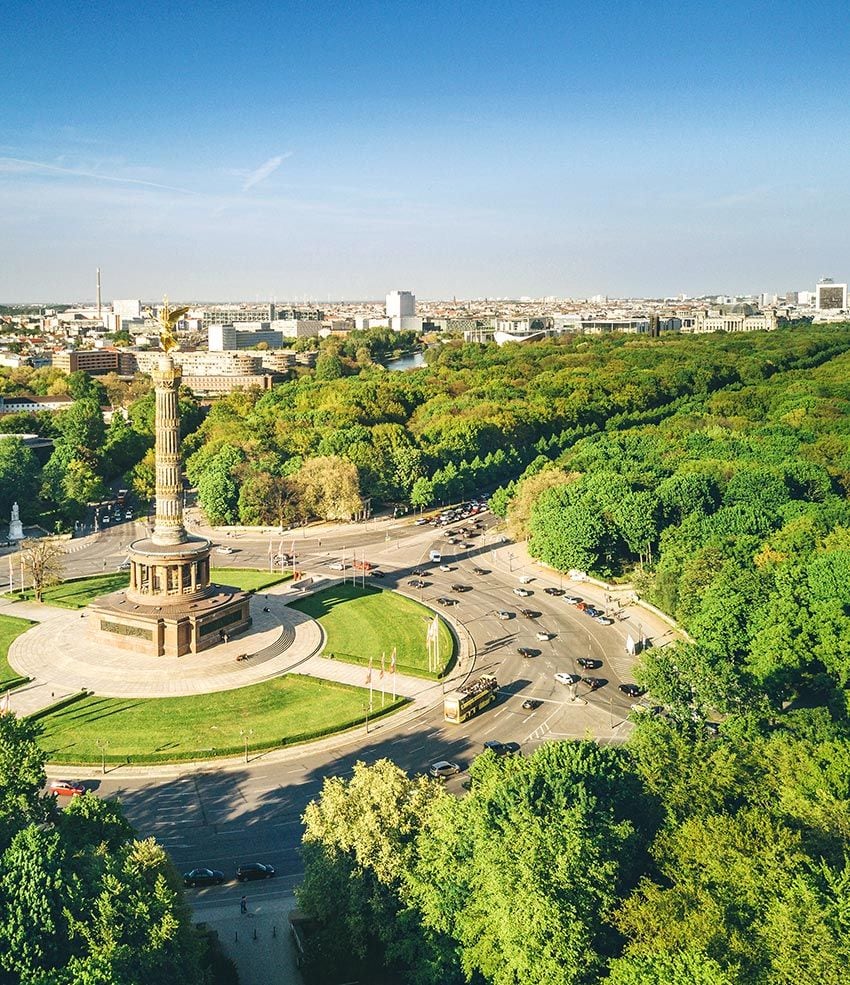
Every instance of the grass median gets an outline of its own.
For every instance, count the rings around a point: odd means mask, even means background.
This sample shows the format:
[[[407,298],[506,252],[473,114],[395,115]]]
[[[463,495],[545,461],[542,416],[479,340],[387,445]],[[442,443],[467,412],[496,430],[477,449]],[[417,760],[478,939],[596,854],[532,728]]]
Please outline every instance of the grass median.
[[[73,609],[84,608],[96,598],[125,589],[129,583],[129,575],[125,572],[113,572],[83,578],[69,579],[46,588],[43,593],[43,602],[54,606]],[[228,568],[211,568],[211,579],[213,583],[227,585],[246,591],[262,591],[292,578],[291,572],[269,572],[256,569]],[[16,592],[9,596],[21,600],[33,600],[34,594],[31,589],[24,592]]]
[[[420,603],[391,591],[342,584],[324,590],[291,604],[323,625],[326,636],[324,655],[367,666],[371,657],[376,675],[380,672],[382,654],[385,654],[385,672],[389,671],[391,651],[396,647],[398,672],[433,679],[443,676],[452,663],[455,655],[454,637],[443,619],[439,617],[439,669],[437,673],[429,672],[426,634],[435,612]]]
[[[302,742],[357,725],[365,720],[367,692],[361,688],[294,675],[290,675],[238,689],[195,696],[155,699],[109,698],[90,695],[39,718],[43,731],[39,741],[53,763],[100,764],[103,753],[106,763],[163,763],[231,756],[243,753],[247,734],[249,753]],[[375,708],[369,717],[392,711],[404,704],[404,699],[393,702],[388,699],[383,710]]]
[[[0,614],[0,688],[5,689],[4,685],[13,685],[29,680],[17,674],[8,662],[8,648],[15,638],[32,627],[35,623],[29,620]]]

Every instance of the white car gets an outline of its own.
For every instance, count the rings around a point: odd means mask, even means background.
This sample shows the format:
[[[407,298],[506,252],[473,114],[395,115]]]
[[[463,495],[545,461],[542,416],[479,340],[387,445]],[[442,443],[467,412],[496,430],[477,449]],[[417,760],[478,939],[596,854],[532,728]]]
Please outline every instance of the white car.
[[[571,685],[579,683],[581,679],[580,675],[564,673],[557,673],[553,676],[557,682],[564,685]]]
[[[451,566],[444,564],[440,564],[439,566],[439,570],[445,572],[450,572],[453,570]]]
[[[602,615],[594,618],[596,622],[606,626],[614,625],[614,621],[612,618]]]
[[[430,522],[428,518],[421,517],[415,520],[415,525],[419,526],[427,524]]]
[[[340,561],[336,561],[328,564],[328,568],[332,570],[339,571],[344,571],[346,566]]]
[[[216,548],[216,553],[224,555],[230,555],[234,553],[233,549],[227,546],[220,546]]]
[[[508,620],[512,617],[512,613],[506,610],[498,610],[496,613],[498,619],[503,620]]]
[[[522,584],[528,584],[534,580],[533,576],[527,575],[523,575],[519,577],[519,582]]]
[[[583,601],[581,597],[570,595],[565,595],[563,598],[565,603],[572,605],[576,605]]]
[[[527,597],[533,594],[529,590],[522,588],[515,588],[512,593],[520,597]]]
[[[539,641],[547,641],[552,639],[554,634],[544,631],[540,631],[536,633],[536,639]]]

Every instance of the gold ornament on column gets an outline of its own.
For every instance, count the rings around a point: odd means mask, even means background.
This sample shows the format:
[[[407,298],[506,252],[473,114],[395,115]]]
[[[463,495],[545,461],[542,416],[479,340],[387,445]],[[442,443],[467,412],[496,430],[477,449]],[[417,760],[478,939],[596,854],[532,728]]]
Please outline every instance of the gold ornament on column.
[[[167,355],[177,344],[176,327],[178,323],[190,309],[188,306],[170,309],[167,296],[163,300],[163,305],[156,314],[149,308],[145,309],[147,315],[158,322],[160,327],[160,342],[163,350]]]

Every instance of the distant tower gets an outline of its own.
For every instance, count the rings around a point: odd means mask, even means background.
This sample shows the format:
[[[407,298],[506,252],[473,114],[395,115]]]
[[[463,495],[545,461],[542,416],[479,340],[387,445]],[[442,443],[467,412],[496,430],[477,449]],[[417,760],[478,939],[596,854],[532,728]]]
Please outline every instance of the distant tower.
[[[96,291],[97,315],[99,319],[101,315],[102,300],[101,295],[101,271],[98,266],[96,273]]]
[[[415,296],[412,292],[393,290],[386,297],[386,313],[388,318],[394,318],[413,317],[416,313],[416,305]]]

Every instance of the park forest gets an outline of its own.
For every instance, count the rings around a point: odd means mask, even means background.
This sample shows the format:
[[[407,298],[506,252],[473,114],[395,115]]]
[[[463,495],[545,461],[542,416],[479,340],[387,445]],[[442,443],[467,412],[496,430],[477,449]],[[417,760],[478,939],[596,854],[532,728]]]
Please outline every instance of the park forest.
[[[352,779],[332,779],[305,816],[303,908],[318,919],[313,947],[318,981],[362,981],[491,985],[838,984],[850,968],[850,506],[850,325],[831,325],[741,335],[575,338],[499,348],[451,341],[429,348],[424,368],[400,374],[324,345],[314,372],[264,392],[238,392],[215,403],[206,415],[184,394],[185,468],[212,523],[289,524],[311,516],[344,519],[358,511],[363,500],[423,508],[485,492],[515,538],[527,538],[532,554],[557,570],[579,569],[627,583],[683,626],[687,641],[643,653],[635,675],[664,713],[642,716],[627,744],[601,749],[591,742],[553,743],[517,759],[476,758],[470,792],[458,801],[424,778],[408,778],[387,762],[359,768]],[[97,395],[84,395],[50,425],[56,449],[42,467],[13,437],[0,440],[0,514],[8,514],[11,489],[28,483],[22,506],[66,524],[90,497],[90,485],[123,470],[140,496],[149,495],[152,406],[149,395],[135,395],[127,421],[96,424]]]

